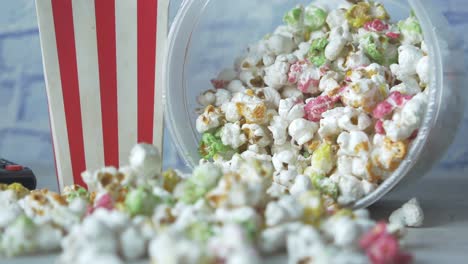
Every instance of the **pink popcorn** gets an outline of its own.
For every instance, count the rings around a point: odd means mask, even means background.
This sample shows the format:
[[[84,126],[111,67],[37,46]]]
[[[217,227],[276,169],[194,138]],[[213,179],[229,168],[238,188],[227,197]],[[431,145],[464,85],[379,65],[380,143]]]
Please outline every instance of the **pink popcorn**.
[[[399,107],[403,107],[405,103],[411,100],[412,96],[408,95],[402,95],[400,92],[396,91],[397,92],[392,92],[388,98],[384,101],[378,104],[374,110],[373,109],[373,114],[374,118],[381,119],[393,112],[395,108]]]
[[[407,95],[402,95],[400,92],[396,91],[397,92],[392,92],[387,100],[391,100],[390,102],[395,104],[400,107],[404,105],[407,101],[411,100],[413,96]]]
[[[319,96],[309,101],[304,108],[306,115],[306,119],[313,122],[318,122],[321,120],[322,116],[323,113],[333,108],[337,100],[336,98],[332,98],[328,96]]]
[[[211,85],[212,84],[214,88],[219,89],[225,88],[229,83],[231,81],[222,80],[212,79],[211,81]]]
[[[383,20],[377,19],[372,20],[374,21],[370,21],[366,23],[365,22],[364,28],[369,31],[380,32],[386,30],[388,30],[389,26],[382,21]]]
[[[307,62],[305,61],[299,61],[291,65],[290,70],[288,74],[288,82],[293,84],[297,83],[298,80],[300,75],[302,74],[305,68],[306,66],[307,68]]]
[[[375,130],[377,134],[382,134],[383,136],[386,132],[383,126],[383,122],[382,120],[378,120],[375,125]]]
[[[387,32],[385,35],[391,39],[399,39],[401,35],[400,33],[394,32]]]
[[[384,222],[380,222],[369,232],[362,237],[360,241],[360,246],[366,253],[368,257],[372,264],[407,264],[412,262],[412,256],[405,252],[401,251],[398,239],[387,231],[387,224]]]
[[[310,89],[312,87],[318,87],[320,80],[317,80],[309,78],[300,78],[300,79],[298,82],[298,88],[301,92],[305,93],[309,93],[311,92]]]
[[[373,111],[373,114],[374,118],[379,119],[381,119],[390,114],[394,109],[395,108],[394,105],[393,105],[387,101],[382,101],[384,102],[379,103]]]
[[[99,208],[103,208],[109,210],[115,209],[114,208],[114,203],[112,197],[109,195],[111,194],[104,194],[104,195],[100,197],[92,207],[88,207],[87,212],[86,214],[89,215]]]

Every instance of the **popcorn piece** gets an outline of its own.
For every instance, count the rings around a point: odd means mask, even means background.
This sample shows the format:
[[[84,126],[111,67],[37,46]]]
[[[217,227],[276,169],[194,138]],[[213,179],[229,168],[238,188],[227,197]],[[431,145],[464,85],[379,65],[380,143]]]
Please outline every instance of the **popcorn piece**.
[[[305,8],[304,23],[307,28],[309,31],[313,31],[318,30],[323,27],[326,21],[327,16],[327,12],[324,10],[312,4],[310,4]]]
[[[424,219],[424,214],[421,208],[417,199],[413,198],[399,209],[395,211],[390,215],[389,219],[390,223],[395,224],[402,224],[409,227],[422,227]]]
[[[420,43],[423,39],[422,30],[418,20],[417,19],[414,15],[411,15],[410,17],[405,20],[400,21],[398,24],[399,30],[401,31],[403,39],[402,38],[402,43],[404,44],[415,45]]]
[[[359,156],[363,157],[367,155],[367,154],[370,149],[370,143],[367,134],[363,132],[359,131],[352,131],[350,132],[343,132],[338,136],[337,142],[340,146],[340,150],[338,151],[338,155]]]
[[[273,178],[275,182],[281,185],[288,187],[290,187],[294,181],[295,177],[298,175],[297,170],[293,169],[289,169],[287,170],[277,171],[273,174]]]
[[[289,188],[289,192],[294,196],[298,196],[310,190],[312,185],[308,177],[304,175],[298,175],[295,177],[294,184]]]
[[[149,254],[151,259],[153,263],[180,263],[193,264],[202,263],[206,257],[206,253],[203,249],[201,244],[197,242],[188,239],[179,234],[173,234],[163,233],[150,242],[149,250]]]
[[[222,128],[220,132],[220,136],[223,144],[231,147],[234,149],[236,149],[245,144],[247,140],[246,136],[242,133],[240,126],[236,123],[226,123]]]
[[[361,79],[353,83],[344,90],[341,96],[342,102],[347,106],[356,108],[360,108],[369,114],[373,110],[375,105],[383,100],[387,96],[388,92],[388,84],[379,84],[369,79]]]
[[[338,187],[335,182],[331,181],[330,178],[325,177],[321,174],[316,173],[312,173],[310,176],[310,180],[312,184],[313,187],[321,193],[330,197],[334,199],[338,199],[339,192]]]
[[[311,167],[313,172],[320,174],[328,174],[332,170],[335,165],[335,154],[332,145],[327,143],[323,143],[313,152],[312,157]]]
[[[314,122],[318,122],[322,119],[322,114],[329,110],[333,108],[336,101],[336,100],[333,99],[327,96],[319,96],[307,102],[306,106],[304,108],[305,114],[305,118],[310,121]]]
[[[341,9],[333,9],[335,10],[330,11],[327,17],[326,22],[330,28],[334,28],[342,25],[347,22],[345,16],[345,10]]]
[[[343,26],[336,27],[331,30],[329,39],[329,43],[326,48],[324,53],[326,58],[331,61],[335,60],[339,55],[348,41],[349,38],[351,37],[349,31],[349,26],[346,24],[341,25]]]
[[[288,84],[288,73],[292,63],[296,62],[297,58],[293,55],[289,56],[283,55],[279,55],[276,59],[275,63],[265,69],[265,75],[264,80],[266,84],[270,87],[275,89],[279,89]]]
[[[313,63],[316,67],[320,67],[324,65],[327,61],[327,57],[326,55],[328,47],[330,43],[325,37],[321,37],[323,38],[318,38],[313,40],[309,49],[308,56],[309,61]],[[335,45],[331,47],[335,48]]]
[[[277,34],[273,34],[267,41],[267,45],[270,51],[275,55],[288,54],[292,52],[295,46],[295,44],[292,38],[285,37],[285,36]]]
[[[302,145],[309,141],[313,138],[319,127],[318,124],[314,123],[302,118],[300,118],[291,122],[288,129],[289,133],[289,134],[292,138],[298,145]]]
[[[359,50],[355,52],[351,52],[348,56],[346,60],[346,68],[349,69],[354,69],[365,66],[366,66],[372,63],[371,62],[368,57],[367,57],[365,52],[361,49],[359,49]]]
[[[232,80],[226,87],[226,89],[232,93],[240,93],[244,91],[245,91],[246,87],[243,85],[242,81],[238,80]],[[213,105],[214,103],[215,102],[211,102],[208,104],[204,106],[206,106],[210,104]]]
[[[130,191],[127,195],[125,199],[125,208],[128,213],[133,216],[138,215],[151,215],[155,207],[160,200],[159,198],[154,195],[147,189],[143,187],[138,188]]]
[[[221,125],[221,121],[222,115],[220,109],[215,107],[211,105],[207,106],[203,114],[198,117],[196,121],[196,127],[198,132],[203,133],[215,128],[217,128]]]
[[[286,98],[288,99],[284,99],[280,100],[278,113],[280,117],[289,122],[291,122],[296,119],[304,117],[304,105],[293,98]]]
[[[296,156],[294,152],[290,150],[284,150],[273,155],[272,159],[273,165],[276,171],[285,170],[287,170],[290,166],[295,168],[295,164],[297,160]]]
[[[184,192],[182,194],[181,200],[186,203],[192,204],[194,203],[211,189],[216,186],[218,181],[222,175],[220,168],[214,164],[206,163],[195,168],[193,172],[193,176],[189,178],[189,180],[185,182],[184,188]]]
[[[415,78],[411,77],[407,77],[402,83],[391,88],[391,92],[398,92],[404,95],[408,95],[413,96],[421,92],[421,88]],[[424,84],[428,83],[426,82],[421,79],[422,84]],[[420,62],[423,60],[421,58]]]
[[[239,110],[243,107],[237,103],[233,102],[227,102],[221,106],[221,109],[224,114],[227,121],[230,122],[234,123],[240,120],[242,116]]]
[[[146,250],[147,242],[143,235],[138,228],[131,226],[124,231],[120,236],[120,243],[121,253],[125,260],[130,261],[134,261],[142,258],[146,255]]]
[[[262,147],[266,147],[270,145],[272,141],[267,129],[263,126],[261,126],[257,124],[246,124],[242,125],[242,130],[245,134],[248,142],[253,145],[257,145],[262,148]]]
[[[401,141],[395,142],[388,138],[382,135],[375,135],[373,142],[375,146],[372,152],[372,159],[373,163],[377,165],[381,169],[389,171],[394,171],[399,165],[402,159],[406,156],[407,152],[407,144]]]
[[[151,178],[155,176],[161,172],[162,164],[162,160],[159,153],[158,149],[154,146],[149,144],[138,144],[131,150],[130,157],[130,166],[137,172],[140,177],[147,179]]]
[[[351,203],[355,202],[364,196],[364,191],[361,183],[356,177],[349,175],[334,174],[329,178],[337,184],[339,189],[340,195],[338,202],[343,205],[351,204]]]
[[[392,74],[393,72],[399,80],[403,80],[406,78],[416,74],[417,73],[416,69],[419,61],[423,58],[423,53],[420,49],[415,46],[411,45],[403,45],[398,48],[399,57],[398,55],[398,65],[391,65]]]
[[[429,84],[430,78],[429,61],[429,57],[428,56],[424,56],[424,57],[420,59],[416,67],[416,70],[422,85],[428,86],[427,85]]]
[[[413,134],[413,132],[419,128],[423,120],[426,111],[427,103],[427,97],[424,93],[419,93],[404,105],[401,111],[397,112],[393,115],[392,120],[384,121],[383,125],[388,137],[393,141],[398,141],[402,140],[407,139]]]
[[[279,116],[275,116],[270,124],[271,125],[267,128],[272,132],[274,143],[277,145],[281,145],[286,143],[288,133],[287,132],[288,125],[288,121],[284,119]]]
[[[298,100],[302,100],[304,95],[303,94],[302,92],[295,87],[289,86],[287,86],[283,88],[281,93],[281,97],[284,99],[290,98]]]
[[[288,222],[299,220],[302,216],[303,212],[303,208],[301,204],[299,204],[295,198],[291,196],[286,196],[281,198],[277,201],[271,202],[267,205],[265,213],[266,223],[268,227],[276,226]]]
[[[208,90],[204,92],[197,97],[197,101],[201,106],[206,107],[210,105],[214,105],[216,102],[216,91],[210,90]]]
[[[231,97],[231,92],[225,89],[217,89],[216,92],[215,96],[216,96],[215,106],[219,107],[225,103],[230,101]]]
[[[219,155],[225,155],[229,156],[230,152],[232,152],[232,149],[230,147],[223,144],[221,138],[220,131],[216,131],[218,132],[212,133],[207,132],[202,135],[202,139],[200,143],[199,152],[202,157],[207,160],[211,159],[218,156]]]

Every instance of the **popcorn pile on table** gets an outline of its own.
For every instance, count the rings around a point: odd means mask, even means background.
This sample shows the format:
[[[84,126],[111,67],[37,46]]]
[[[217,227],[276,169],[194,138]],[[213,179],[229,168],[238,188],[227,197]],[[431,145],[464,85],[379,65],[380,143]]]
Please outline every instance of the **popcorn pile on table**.
[[[197,129],[203,133],[200,150],[204,158],[190,175],[171,170],[160,173],[161,160],[155,147],[145,144],[135,146],[130,155],[129,166],[117,169],[111,167],[81,174],[88,187],[68,186],[61,195],[45,190],[30,191],[18,184],[0,185],[0,255],[8,257],[62,250],[58,263],[124,263],[149,258],[152,263],[176,264],[263,263],[264,257],[287,251],[289,263],[372,263],[377,264],[410,263],[413,258],[400,247],[399,240],[405,234],[405,226],[420,226],[424,215],[416,201],[411,201],[393,214],[389,224],[373,221],[366,210],[352,210],[345,207],[369,193],[391,173],[405,157],[407,149],[421,122],[426,102],[427,58],[418,22],[413,16],[397,25],[389,23],[386,11],[380,4],[361,2],[357,4],[329,11],[313,6],[295,8],[286,14],[284,25],[249,49],[249,53],[236,62],[236,69],[223,71],[213,84],[217,90],[204,92],[198,99],[206,108],[197,121]]]
[[[202,108],[196,122],[196,128],[202,135],[199,152],[204,159],[211,160],[223,167],[223,172],[238,171],[236,160],[253,158],[272,162],[274,166],[274,180],[268,190],[269,195],[278,196],[315,189],[326,195],[327,204],[350,205],[372,192],[396,170],[405,158],[412,142],[416,138],[426,112],[428,102],[429,60],[420,25],[413,13],[405,20],[393,24],[383,5],[375,2],[357,1],[357,4],[346,3],[334,10],[326,10],[312,4],[306,7],[298,6],[287,13],[284,18],[285,24],[277,27],[275,31],[248,48],[247,53],[237,59],[233,69],[224,69],[212,83],[215,89],[204,91],[197,99]]]

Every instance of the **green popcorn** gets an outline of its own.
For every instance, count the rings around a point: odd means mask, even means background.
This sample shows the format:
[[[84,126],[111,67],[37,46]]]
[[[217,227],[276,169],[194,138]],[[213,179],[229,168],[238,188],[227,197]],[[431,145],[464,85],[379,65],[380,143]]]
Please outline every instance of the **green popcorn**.
[[[248,238],[253,241],[255,238],[258,232],[258,228],[257,225],[254,220],[247,220],[239,223],[244,229],[246,233]]]
[[[15,228],[26,231],[29,233],[33,232],[35,230],[36,226],[32,219],[25,215],[21,215],[13,222],[12,227]]]
[[[88,191],[84,188],[80,186],[75,186],[78,187],[74,190],[72,190],[67,194],[66,198],[67,202],[70,202],[76,199],[77,198],[81,198],[85,200],[89,200],[89,195]]]
[[[325,49],[329,42],[324,36],[323,38],[320,38],[313,40],[309,49],[308,54],[309,59],[315,66],[320,67],[326,63],[325,50]]]
[[[214,234],[214,232],[212,228],[209,223],[205,222],[196,222],[188,227],[186,230],[188,238],[189,238],[198,242],[207,242]]]
[[[388,66],[398,61],[398,50],[396,45],[391,44],[386,36],[380,36],[374,33],[368,33],[364,38],[362,42],[364,50],[366,54],[372,61],[380,64],[386,66]]]
[[[220,136],[220,130],[217,131],[213,133],[211,132],[207,132],[202,135],[202,140],[200,143],[199,152],[202,157],[207,160],[214,158],[217,154],[223,154],[228,155],[233,152],[232,148],[223,144],[221,139]]]
[[[192,182],[188,181],[184,183],[183,188],[182,196],[180,198],[181,201],[187,204],[191,204],[195,203],[198,199],[202,198],[207,192],[205,188],[198,186]]]
[[[298,6],[287,12],[283,18],[284,23],[292,27],[301,27],[303,23],[303,8],[302,6]]]
[[[313,152],[312,157],[312,162],[311,166],[314,172],[321,174],[328,174],[333,168],[335,164],[335,157],[332,145],[328,143],[324,142]]]
[[[398,23],[398,27],[403,37],[403,42],[405,43],[412,44],[416,44],[421,43],[423,39],[422,32],[423,34],[422,29],[419,22],[415,16],[413,12],[410,17],[405,20],[401,21]]]
[[[144,215],[148,216],[152,214],[154,209],[157,204],[161,202],[160,198],[156,196],[148,189],[144,187],[139,187],[139,188],[131,190],[127,195],[124,202],[126,210],[133,216],[140,215]]]
[[[326,21],[326,19],[328,15],[326,11],[313,5],[306,6],[304,18],[304,23],[308,30],[313,31],[319,30],[319,29],[323,27]]]
[[[310,177],[312,185],[316,189],[320,191],[323,194],[327,195],[336,200],[338,198],[339,194],[339,189],[336,183],[335,183],[325,176],[326,175],[314,173]]]
[[[378,46],[378,45],[372,36],[368,36],[366,42],[367,43],[364,47],[366,54],[371,60],[380,64],[383,64],[384,59],[384,55],[383,54]]]

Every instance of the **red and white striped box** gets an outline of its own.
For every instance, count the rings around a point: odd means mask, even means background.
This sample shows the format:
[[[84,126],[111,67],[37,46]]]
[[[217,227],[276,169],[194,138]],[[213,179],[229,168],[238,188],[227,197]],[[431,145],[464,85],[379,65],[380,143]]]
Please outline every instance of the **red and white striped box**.
[[[80,173],[85,170],[93,170],[106,166],[119,166],[127,164],[130,149],[138,142],[153,143],[162,151],[163,129],[163,93],[162,78],[168,27],[168,10],[169,0],[36,0],[36,4],[42,51],[58,180],[60,189],[67,185],[78,184],[85,186]]]

